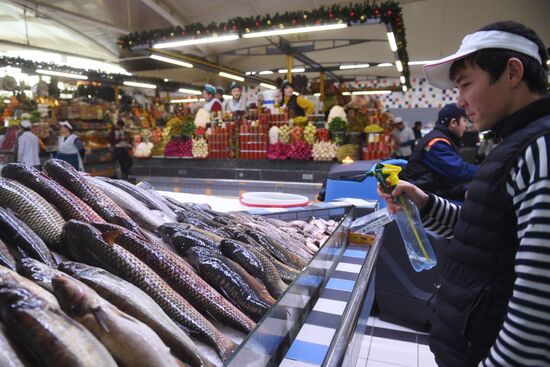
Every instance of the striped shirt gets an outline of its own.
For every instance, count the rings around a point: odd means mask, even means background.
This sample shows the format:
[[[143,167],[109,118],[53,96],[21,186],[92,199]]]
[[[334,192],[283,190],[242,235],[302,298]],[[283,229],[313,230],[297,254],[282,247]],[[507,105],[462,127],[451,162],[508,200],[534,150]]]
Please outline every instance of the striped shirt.
[[[508,303],[507,313],[499,334],[486,359],[481,362],[479,366],[537,366],[550,365],[550,177],[548,173],[548,163],[550,159],[550,134],[539,138],[529,145],[511,169],[507,178],[506,187],[508,193],[512,198],[517,220],[519,246],[515,261],[516,280],[514,284],[513,294]],[[458,219],[461,207],[437,196],[430,194],[430,199],[423,211],[423,221],[426,229],[448,238],[453,238],[453,229]]]

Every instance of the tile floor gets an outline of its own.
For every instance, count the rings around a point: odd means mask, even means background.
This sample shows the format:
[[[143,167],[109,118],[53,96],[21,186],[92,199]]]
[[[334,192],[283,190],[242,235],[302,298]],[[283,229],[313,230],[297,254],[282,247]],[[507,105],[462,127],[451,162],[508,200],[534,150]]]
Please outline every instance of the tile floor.
[[[368,327],[362,343],[358,361],[355,367],[437,367],[433,355],[429,349],[428,344],[428,337],[426,333],[418,332],[412,329],[385,322],[376,317],[369,318]]]

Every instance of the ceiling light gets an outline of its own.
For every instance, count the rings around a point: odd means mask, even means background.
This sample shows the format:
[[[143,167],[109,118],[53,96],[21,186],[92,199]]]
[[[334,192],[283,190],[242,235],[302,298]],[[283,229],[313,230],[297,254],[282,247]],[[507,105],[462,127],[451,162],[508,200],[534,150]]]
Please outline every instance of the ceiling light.
[[[351,92],[347,91],[341,93],[343,94],[341,95],[346,96],[351,95]]]
[[[392,92],[391,90],[371,90],[369,91],[355,91],[351,93],[354,95],[381,95],[393,93]]]
[[[166,78],[162,80],[165,82],[169,82],[169,79]]]
[[[298,92],[294,91],[293,90],[293,95],[299,96],[300,94]]]
[[[262,75],[270,75],[274,73],[273,71],[269,70],[264,70],[266,71],[261,71],[257,74]]]
[[[233,99],[233,97],[234,96],[230,95],[223,94],[223,98],[226,99]]]
[[[402,88],[403,92],[407,92],[408,88],[406,85],[403,85]]]
[[[258,72],[254,71],[248,71],[244,73],[246,74],[244,75],[248,75],[246,76],[250,75],[254,75]]]
[[[178,89],[179,92],[187,94],[200,95],[202,94],[202,92],[197,90],[188,89],[182,88]]]
[[[280,29],[264,31],[247,33],[243,34],[242,37],[246,38],[267,37],[272,36],[292,34],[297,33],[301,33],[321,31],[340,29],[346,28],[348,24],[342,23],[338,24],[332,24],[316,26],[311,26],[294,28]]]
[[[149,58],[160,61],[177,65],[188,68],[193,68],[193,64],[186,62],[173,58],[153,54],[149,56],[151,57]]]
[[[273,85],[265,83],[260,83],[259,85],[262,87],[269,89],[277,89],[277,87]]]
[[[296,73],[305,72],[305,68],[301,67],[297,68],[292,68],[291,71],[292,73]],[[278,72],[279,73],[283,74],[288,73],[288,69],[279,69]]]
[[[321,93],[314,93],[314,96],[319,97],[321,96]]]
[[[385,63],[381,63],[376,66],[379,67],[389,67],[394,65],[391,63],[387,63],[387,62]]]
[[[191,98],[187,98],[185,99],[178,99],[170,100],[170,103],[176,104],[177,103],[187,103],[198,102],[199,100],[200,99]]]
[[[124,81],[123,84],[127,86],[138,87],[150,89],[156,89],[157,87],[156,85],[152,84],[143,83],[128,81]]]
[[[218,75],[223,77],[235,80],[242,82],[246,79],[245,78],[240,76],[235,75],[224,72],[219,72]]]
[[[400,76],[400,82],[403,84],[407,83],[406,82],[406,80],[404,76]]]
[[[398,72],[402,72],[403,70],[403,66],[400,60],[397,60],[395,64]]]
[[[230,41],[238,39],[240,37],[237,35],[228,35],[226,36],[217,36],[213,37],[185,40],[168,42],[160,43],[153,45],[153,48],[159,49],[168,48],[179,47],[193,45],[210,43]]]
[[[393,32],[387,32],[387,36],[390,46],[391,51],[395,52],[396,50],[397,52],[397,46],[394,34]]]
[[[341,70],[352,69],[368,68],[371,65],[367,63],[368,64],[358,64],[344,65],[340,65],[339,69]]]
[[[40,74],[63,77],[67,78],[83,80],[87,80],[88,78],[87,76],[80,74],[75,74],[62,72],[47,70],[42,69],[38,69],[37,68],[36,73]]]
[[[422,65],[433,62],[431,61],[409,61],[408,64],[409,66],[418,65]]]

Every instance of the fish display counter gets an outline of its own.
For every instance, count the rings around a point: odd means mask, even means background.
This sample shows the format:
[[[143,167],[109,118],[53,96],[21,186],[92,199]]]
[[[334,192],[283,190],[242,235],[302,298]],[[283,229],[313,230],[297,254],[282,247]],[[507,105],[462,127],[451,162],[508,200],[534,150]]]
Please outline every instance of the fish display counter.
[[[129,365],[138,367],[177,366],[182,362],[193,367],[210,366],[283,365],[299,358],[310,358],[309,363],[338,360],[348,353],[354,337],[348,331],[360,326],[358,309],[370,310],[371,275],[361,279],[375,251],[365,245],[353,245],[349,242],[348,225],[360,208],[344,203],[324,203],[283,211],[246,212],[234,208],[224,211],[193,203],[193,197],[182,201],[141,185],[134,185],[125,181],[82,175],[66,162],[52,159],[44,163],[43,172],[23,164],[9,164],[2,168],[0,182],[0,339],[10,346],[0,350],[0,365],[22,365],[24,360],[44,366],[74,365],[91,366]],[[315,325],[334,332],[317,340],[310,340]],[[365,210],[375,210],[376,204]]]

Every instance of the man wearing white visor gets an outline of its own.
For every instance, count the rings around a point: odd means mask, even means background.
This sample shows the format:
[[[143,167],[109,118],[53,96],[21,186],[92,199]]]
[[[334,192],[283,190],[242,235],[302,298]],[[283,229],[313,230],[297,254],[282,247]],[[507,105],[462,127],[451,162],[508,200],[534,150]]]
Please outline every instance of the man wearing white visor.
[[[545,46],[534,31],[520,24],[508,21],[495,23],[465,37],[458,51],[452,55],[424,66],[425,75],[430,83],[439,88],[459,88],[457,106],[463,109],[479,131],[491,130],[502,138],[502,143],[485,158],[474,177],[463,205],[458,206],[430,193],[426,193],[409,183],[402,181],[392,193],[394,197],[404,192],[420,207],[425,228],[452,239],[447,250],[447,257],[438,282],[436,294],[431,303],[434,309],[430,345],[439,366],[550,366],[550,233],[550,183],[548,163],[550,159],[550,98],[547,94],[548,55]],[[381,193],[391,210],[399,210],[389,196]]]

